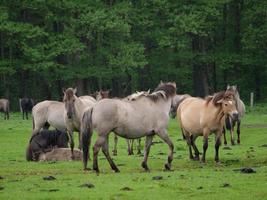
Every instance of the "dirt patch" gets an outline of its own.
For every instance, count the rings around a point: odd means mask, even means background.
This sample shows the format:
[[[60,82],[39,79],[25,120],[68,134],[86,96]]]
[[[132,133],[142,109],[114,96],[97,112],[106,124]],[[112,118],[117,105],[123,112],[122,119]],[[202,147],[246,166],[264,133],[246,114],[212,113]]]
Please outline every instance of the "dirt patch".
[[[85,183],[81,185],[78,187],[89,188],[94,188],[95,187],[94,184],[90,183]]]
[[[259,147],[267,147],[267,144],[264,144]]]
[[[247,128],[267,128],[267,124],[244,124],[243,126]]]
[[[120,190],[127,191],[133,191],[133,189],[131,188],[126,186],[126,187],[121,188]]]
[[[50,180],[48,181],[52,180],[56,180],[56,178],[52,176],[46,176],[42,178],[44,179],[42,180]]]
[[[230,187],[230,184],[229,183],[225,183],[221,186],[224,187]]]
[[[256,173],[256,170],[252,169],[254,168],[247,167],[243,167],[245,168],[235,169],[232,171],[240,171],[242,173]]]
[[[152,177],[152,180],[162,180],[164,178],[161,176],[156,176]]]

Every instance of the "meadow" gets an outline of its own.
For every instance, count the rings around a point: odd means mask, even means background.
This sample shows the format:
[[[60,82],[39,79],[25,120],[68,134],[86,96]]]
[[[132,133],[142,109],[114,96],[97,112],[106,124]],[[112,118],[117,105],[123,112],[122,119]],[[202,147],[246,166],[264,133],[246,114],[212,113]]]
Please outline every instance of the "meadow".
[[[21,113],[11,113],[10,120],[6,121],[0,115],[0,147],[1,151],[0,162],[0,199],[128,199],[206,199],[243,199],[267,199],[267,110],[265,106],[249,109],[241,125],[241,145],[230,146],[230,133],[227,134],[228,146],[222,145],[220,149],[220,166],[214,163],[214,134],[209,137],[209,147],[207,151],[207,163],[203,164],[197,161],[190,161],[188,157],[188,150],[186,142],[182,140],[181,132],[175,119],[170,120],[168,131],[175,146],[175,152],[171,171],[163,171],[167,157],[168,147],[157,137],[153,138],[154,143],[151,149],[148,164],[151,170],[148,174],[141,167],[142,156],[138,155],[128,156],[126,140],[119,138],[118,149],[118,156],[112,156],[121,172],[114,174],[101,151],[99,159],[100,176],[91,171],[86,172],[82,171],[82,162],[29,162],[25,161],[25,150],[31,134],[32,120],[22,120]],[[252,167],[257,173],[241,173],[239,169],[245,167]],[[202,137],[197,139],[197,145],[202,152]],[[56,180],[43,180],[44,176],[54,176]],[[113,135],[110,134],[110,152],[113,146]],[[77,134],[75,134],[76,143],[77,147]],[[88,162],[90,168],[93,162]],[[93,142],[96,140],[94,135]]]

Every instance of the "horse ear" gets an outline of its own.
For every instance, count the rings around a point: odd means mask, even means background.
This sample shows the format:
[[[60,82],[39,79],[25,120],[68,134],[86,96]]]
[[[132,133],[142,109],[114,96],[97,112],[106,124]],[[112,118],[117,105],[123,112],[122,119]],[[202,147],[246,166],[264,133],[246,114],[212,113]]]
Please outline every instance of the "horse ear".
[[[221,99],[217,101],[216,104],[219,104],[223,102],[223,99]]]
[[[228,83],[227,86],[227,90],[230,89],[230,85]]]
[[[74,94],[76,94],[77,90],[76,86],[73,91]]]
[[[66,90],[65,88],[62,88],[62,91],[64,95]]]
[[[173,86],[177,87],[176,86],[176,82],[172,82]]]

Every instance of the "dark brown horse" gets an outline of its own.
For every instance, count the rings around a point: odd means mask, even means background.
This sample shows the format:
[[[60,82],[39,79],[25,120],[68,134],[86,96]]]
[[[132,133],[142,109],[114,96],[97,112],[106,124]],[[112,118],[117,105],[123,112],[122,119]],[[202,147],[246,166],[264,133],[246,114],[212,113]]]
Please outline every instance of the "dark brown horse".
[[[30,98],[25,98],[27,97],[20,99],[19,98],[20,109],[20,111],[21,109],[23,120],[25,115],[27,120],[28,118],[28,112],[31,112],[34,105],[34,100]]]
[[[29,146],[27,147],[26,154],[26,160],[29,161],[37,161],[39,160],[39,156],[41,153],[45,153],[50,151],[54,148],[56,147],[63,148],[67,148],[68,146],[68,136],[66,132],[65,131],[51,130],[42,130],[37,134],[33,135],[30,140]]]
[[[0,99],[0,112],[4,112],[4,118],[5,120],[9,119],[9,100],[7,99]]]

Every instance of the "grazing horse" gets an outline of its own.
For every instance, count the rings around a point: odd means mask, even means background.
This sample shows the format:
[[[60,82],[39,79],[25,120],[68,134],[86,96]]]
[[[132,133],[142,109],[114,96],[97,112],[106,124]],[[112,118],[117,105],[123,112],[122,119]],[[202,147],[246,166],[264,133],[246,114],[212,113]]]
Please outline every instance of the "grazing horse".
[[[238,90],[236,85],[232,86],[227,85],[227,91],[232,91],[234,94],[234,100],[235,100],[238,113],[238,118],[235,120],[234,121],[231,117],[227,116],[224,129],[223,128],[224,140],[224,144],[227,145],[226,134],[226,129],[230,131],[231,139],[231,144],[234,145],[235,145],[234,136],[234,128],[236,123],[237,125],[237,134],[238,136],[237,143],[240,144],[240,132],[241,118],[244,117],[245,113],[245,106],[243,102],[240,98]]]
[[[20,110],[21,110],[23,118],[24,120],[24,115],[26,115],[26,119],[28,119],[28,112],[31,112],[34,105],[34,100],[30,98],[21,98],[23,99],[19,99]]]
[[[9,100],[7,99],[0,99],[0,112],[4,112],[4,119],[7,120],[9,119]]]
[[[66,132],[57,130],[42,130],[37,134],[32,137],[31,138],[29,145],[27,148],[26,153],[26,157],[27,161],[38,161],[39,159],[40,154],[43,153],[50,151],[51,151],[52,148],[59,147],[67,148],[68,146],[68,136]]]
[[[64,113],[64,105],[62,102],[54,101],[50,101],[46,100],[39,103],[34,106],[32,110],[33,126],[32,136],[36,135],[42,128],[47,129],[51,126],[58,130],[62,131],[66,131],[66,127],[63,115]]]
[[[175,95],[175,96],[172,100],[172,104],[170,112],[170,116],[173,118],[175,118],[176,117],[177,109],[183,100],[184,100],[189,97],[192,97],[188,94],[185,94],[181,95]]]
[[[148,171],[147,161],[154,134],[156,134],[168,144],[169,148],[168,160],[165,165],[165,169],[170,170],[173,157],[173,150],[174,146],[167,133],[167,129],[169,118],[169,112],[171,105],[171,100],[176,93],[176,83],[161,83],[155,90],[153,93],[146,95],[141,95],[132,101],[121,99],[104,99],[100,101],[93,107],[85,111],[82,120],[82,126],[83,158],[84,169],[87,170],[88,151],[91,141],[93,130],[96,130],[98,136],[93,149],[93,169],[99,174],[98,161],[98,153],[101,148],[112,169],[116,172],[119,172],[119,170],[111,158],[109,153],[108,142],[108,137],[111,131],[118,135],[127,139],[134,139],[146,136],[144,155],[144,159],[141,166],[147,171]]]
[[[87,108],[91,108],[96,102],[96,101],[93,97],[89,96],[85,96],[77,97],[76,94],[77,89],[69,88],[67,90],[63,91],[64,95],[63,99],[64,109],[63,116],[70,139],[70,146],[73,153],[74,144],[73,135],[73,131],[78,131],[80,134],[80,124],[82,116],[84,112]],[[79,144],[81,144],[81,138],[79,133]],[[78,147],[81,148],[81,145]]]
[[[231,118],[236,119],[238,115],[235,102],[233,98],[233,93],[229,91],[222,91],[206,98],[205,100],[200,98],[189,97],[182,102],[178,108],[177,113],[178,118],[183,135],[187,142],[189,149],[189,158],[192,159],[199,160],[199,152],[196,146],[195,141],[198,136],[203,136],[203,151],[202,162],[205,162],[206,151],[208,147],[208,137],[211,133],[215,133],[215,148],[216,152],[215,157],[215,161],[219,163],[219,157],[218,153],[221,142],[221,137],[223,128],[226,118],[228,114]],[[192,146],[195,152],[195,157],[192,156]]]

